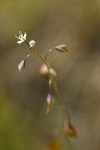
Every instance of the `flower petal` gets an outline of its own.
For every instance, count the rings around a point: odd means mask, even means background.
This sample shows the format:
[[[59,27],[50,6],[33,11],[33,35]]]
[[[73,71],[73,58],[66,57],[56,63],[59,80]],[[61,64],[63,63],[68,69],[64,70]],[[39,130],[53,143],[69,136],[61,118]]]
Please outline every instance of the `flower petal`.
[[[19,40],[21,41],[17,41],[18,44],[20,44],[24,41]]]
[[[23,39],[26,40],[27,35],[28,34],[24,33]]]
[[[20,44],[21,44],[21,43],[26,41],[26,37],[27,35],[28,34],[24,33],[24,36],[20,30],[19,32],[19,36],[18,37],[15,35],[16,38],[20,40],[16,43]]]

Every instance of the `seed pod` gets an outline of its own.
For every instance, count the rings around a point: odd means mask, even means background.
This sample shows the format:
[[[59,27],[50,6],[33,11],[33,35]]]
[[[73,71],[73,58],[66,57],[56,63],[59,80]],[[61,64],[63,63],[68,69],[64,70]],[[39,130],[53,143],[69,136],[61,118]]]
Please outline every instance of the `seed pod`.
[[[43,64],[40,69],[40,72],[41,76],[42,76],[47,79],[49,78],[49,74],[50,75],[53,77],[55,77],[57,75],[56,71],[52,68],[51,67],[48,71],[48,66],[47,68],[46,64]]]
[[[49,75],[49,72],[47,67],[46,64],[42,64],[41,68],[40,69],[40,75],[45,78],[48,79]]]
[[[67,45],[61,44],[63,45],[59,45],[55,47],[55,50],[62,52],[66,52],[69,51],[66,46]]]
[[[74,128],[70,121],[66,121],[65,119],[64,126],[64,134],[74,138],[77,138],[78,136],[77,130]]]
[[[18,68],[18,70],[21,72],[25,67],[25,60],[23,60],[19,63]]]

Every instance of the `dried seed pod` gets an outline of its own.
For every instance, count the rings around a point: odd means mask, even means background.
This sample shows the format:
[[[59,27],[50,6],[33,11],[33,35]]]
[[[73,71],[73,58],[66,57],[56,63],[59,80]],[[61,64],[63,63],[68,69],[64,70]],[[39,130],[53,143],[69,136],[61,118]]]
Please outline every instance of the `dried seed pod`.
[[[77,130],[74,128],[70,121],[66,121],[65,119],[64,126],[64,134],[65,134],[72,137],[77,138],[78,136]]]
[[[63,45],[59,45],[55,47],[55,50],[62,52],[66,52],[69,51],[66,46],[67,45],[61,44]]]
[[[20,72],[25,68],[26,62],[25,64],[25,60],[23,60],[19,63],[18,68],[18,69]]]

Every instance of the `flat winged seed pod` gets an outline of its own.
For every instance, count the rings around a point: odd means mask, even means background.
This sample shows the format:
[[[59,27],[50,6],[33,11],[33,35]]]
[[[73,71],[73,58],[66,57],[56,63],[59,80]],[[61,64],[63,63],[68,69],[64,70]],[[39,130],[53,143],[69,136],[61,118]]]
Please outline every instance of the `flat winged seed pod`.
[[[55,47],[55,50],[62,52],[66,52],[69,51],[66,46],[67,45],[61,44],[63,45],[59,45]]]
[[[25,60],[23,60],[19,63],[18,68],[18,70],[21,72],[25,67]]]

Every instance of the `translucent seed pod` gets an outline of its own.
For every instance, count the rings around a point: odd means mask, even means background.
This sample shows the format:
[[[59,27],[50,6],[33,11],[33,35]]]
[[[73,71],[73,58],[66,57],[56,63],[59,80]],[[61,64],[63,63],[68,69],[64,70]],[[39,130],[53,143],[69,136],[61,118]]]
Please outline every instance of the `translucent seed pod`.
[[[40,75],[45,78],[48,79],[49,77],[49,72],[47,67],[46,64],[42,64],[42,66],[40,68]]]

